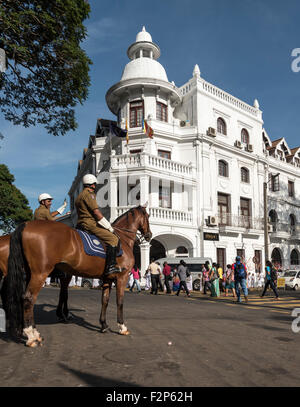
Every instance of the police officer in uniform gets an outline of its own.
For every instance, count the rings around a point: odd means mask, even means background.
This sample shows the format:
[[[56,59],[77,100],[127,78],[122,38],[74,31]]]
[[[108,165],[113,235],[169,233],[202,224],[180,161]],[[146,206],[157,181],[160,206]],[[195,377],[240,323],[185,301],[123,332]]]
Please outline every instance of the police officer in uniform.
[[[121,272],[121,270],[117,265],[116,258],[119,240],[117,236],[113,233],[114,229],[110,223],[102,214],[97,204],[95,192],[97,181],[96,177],[91,174],[86,174],[83,178],[84,189],[77,197],[75,202],[78,218],[76,228],[83,230],[96,236],[107,245],[106,257],[107,261],[105,275]]]
[[[51,208],[53,198],[47,193],[43,193],[39,195],[38,200],[40,204],[39,208],[36,209],[34,213],[34,220],[55,220],[55,217],[60,214],[61,216],[64,211],[67,205],[66,199],[63,205],[55,211],[54,212],[50,212],[50,206]]]

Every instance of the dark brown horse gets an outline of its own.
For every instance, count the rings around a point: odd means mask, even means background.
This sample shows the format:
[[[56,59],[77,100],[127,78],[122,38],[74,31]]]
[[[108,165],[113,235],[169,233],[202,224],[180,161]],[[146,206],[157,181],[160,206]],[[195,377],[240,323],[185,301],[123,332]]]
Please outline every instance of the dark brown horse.
[[[10,332],[18,337],[24,334],[27,338],[26,345],[33,347],[40,343],[42,339],[34,324],[33,308],[39,292],[48,276],[55,267],[71,276],[75,275],[92,278],[102,278],[105,268],[105,259],[85,254],[80,236],[75,230],[62,223],[46,221],[30,221],[19,226],[11,236],[10,241],[10,250],[7,271],[2,290],[2,300]],[[106,310],[108,305],[112,282],[116,281],[117,313],[117,321],[120,329],[119,333],[125,335],[129,333],[123,319],[123,305],[124,293],[129,273],[134,264],[133,246],[135,242],[137,231],[149,242],[152,236],[149,226],[148,215],[144,206],[139,206],[129,210],[118,218],[112,225],[120,238],[124,254],[116,259],[123,272],[103,277],[102,307],[100,316],[101,332],[107,330],[106,317]]]
[[[58,272],[57,274],[60,281],[60,289],[58,307],[57,305],[56,313],[59,322],[67,322],[71,317],[69,313],[68,306],[68,289],[69,283],[72,277],[72,276],[62,272]],[[3,284],[3,280],[7,274],[8,260],[10,248],[10,235],[0,236],[0,293]]]

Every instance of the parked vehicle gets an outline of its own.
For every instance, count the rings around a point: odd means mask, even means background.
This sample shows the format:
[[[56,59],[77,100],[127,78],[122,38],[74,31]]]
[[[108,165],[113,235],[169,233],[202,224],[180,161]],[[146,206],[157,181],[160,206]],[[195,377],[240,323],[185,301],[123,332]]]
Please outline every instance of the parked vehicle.
[[[180,262],[180,260],[184,260],[187,265],[189,272],[191,273],[193,290],[195,291],[199,291],[201,286],[200,282],[199,273],[200,273],[202,269],[202,265],[203,265],[208,261],[212,266],[212,259],[207,257],[169,257],[167,258],[161,258],[157,260],[160,264],[162,269],[163,269],[163,264],[166,260],[170,266],[172,271],[179,266]]]
[[[93,279],[89,278],[82,278],[82,282],[81,286],[85,288],[92,288],[93,286]],[[99,280],[99,284],[98,288],[100,288],[102,286],[103,282],[100,278]]]
[[[286,287],[291,288],[295,290],[299,290],[300,288],[300,271],[296,270],[286,270],[284,273],[283,277],[285,278],[285,283]]]

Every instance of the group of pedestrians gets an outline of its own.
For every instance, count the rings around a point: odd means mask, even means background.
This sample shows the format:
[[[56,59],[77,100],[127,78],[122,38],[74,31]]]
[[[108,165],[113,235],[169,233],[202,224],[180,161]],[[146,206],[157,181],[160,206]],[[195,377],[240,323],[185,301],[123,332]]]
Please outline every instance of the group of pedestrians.
[[[241,291],[244,294],[245,302],[248,302],[248,289],[253,283],[253,275],[247,271],[246,264],[242,262],[241,256],[237,256],[234,264],[228,264],[225,271],[217,264],[213,262],[212,266],[208,261],[203,265],[201,273],[199,275],[201,283],[200,291],[203,286],[203,293],[207,294],[209,290],[212,297],[219,297],[221,290],[226,298],[230,291],[239,304],[241,301]],[[164,283],[167,295],[172,293],[171,284],[174,292],[175,290],[178,297],[183,290],[189,298],[190,291],[187,285],[187,281],[190,274],[186,263],[182,260],[177,268],[174,271],[166,261],[163,265],[163,270],[161,270],[160,263],[151,258],[150,264],[146,271],[144,276],[146,280],[145,290],[150,290],[151,294],[157,295],[159,288],[162,293],[164,290],[161,280],[162,275],[164,278]],[[261,297],[263,297],[269,286],[274,292],[276,299],[280,298],[276,287],[277,273],[271,262],[267,260],[265,270],[267,275],[264,279],[264,288]],[[131,292],[136,284],[138,293],[141,291],[140,283],[141,277],[141,273],[135,265],[130,274],[130,278],[129,285]]]
[[[177,297],[183,289],[189,297],[190,295],[190,291],[187,286],[187,278],[189,277],[189,273],[188,268],[185,262],[181,259],[178,268],[172,271],[170,265],[166,262],[163,263],[163,269],[161,270],[160,263],[152,259],[146,271],[144,276],[145,280],[145,290],[151,290],[149,294],[158,295],[158,289],[162,292],[164,292],[164,288],[161,279],[163,275],[164,279],[164,285],[166,289],[166,294],[171,294],[175,289]],[[128,286],[131,292],[133,291],[135,284],[139,293],[141,290],[140,284],[141,276],[140,269],[135,265],[131,271],[129,278]]]

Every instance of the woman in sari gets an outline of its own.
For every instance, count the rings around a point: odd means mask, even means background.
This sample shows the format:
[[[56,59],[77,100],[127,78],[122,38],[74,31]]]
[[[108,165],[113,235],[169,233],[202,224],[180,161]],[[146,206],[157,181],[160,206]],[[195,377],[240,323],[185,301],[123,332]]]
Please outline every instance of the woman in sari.
[[[211,286],[211,296],[214,297],[219,297],[220,295],[219,281],[219,277],[217,269],[216,263],[213,263],[212,267],[209,274]]]

